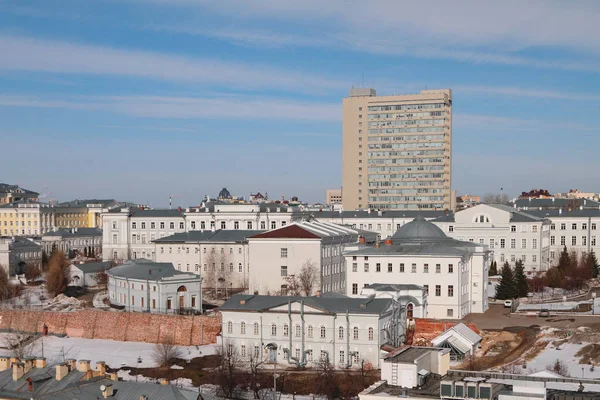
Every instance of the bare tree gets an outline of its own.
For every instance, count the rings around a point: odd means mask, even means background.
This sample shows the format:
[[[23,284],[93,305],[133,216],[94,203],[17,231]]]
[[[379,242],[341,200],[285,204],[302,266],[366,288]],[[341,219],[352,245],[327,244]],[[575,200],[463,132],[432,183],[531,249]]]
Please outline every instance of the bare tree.
[[[219,395],[231,399],[239,397],[240,372],[241,360],[238,350],[231,341],[225,341],[222,346],[219,352],[220,358],[220,364],[217,373],[217,383],[219,387]]]
[[[9,298],[11,293],[11,290],[9,282],[7,273],[3,266],[0,263],[0,300],[3,300]]]
[[[297,275],[289,275],[283,278],[286,283],[287,289],[287,295],[295,296],[299,296],[302,294],[301,289],[300,283]],[[282,296],[285,293],[281,293]]]
[[[258,354],[258,356],[252,351],[250,354],[248,365],[249,367],[249,389],[253,391],[254,399],[260,399],[260,386],[259,382],[260,372],[260,367],[263,363]]]
[[[36,265],[32,264],[27,264],[25,270],[25,278],[29,281],[34,281],[41,276],[41,270]]]
[[[107,289],[108,279],[108,275],[106,271],[103,271],[96,273],[94,277],[97,284],[101,289],[105,290]]]
[[[51,256],[49,263],[49,269],[46,275],[46,283],[48,292],[55,296],[65,291],[69,280],[69,262],[62,251],[57,251]]]
[[[318,377],[319,382],[318,387],[319,393],[327,396],[327,399],[332,400],[340,397],[340,389],[338,380],[333,366],[328,356],[327,356],[323,359],[322,359],[317,363]]]
[[[546,366],[546,370],[553,372],[564,377],[569,377],[569,370],[567,364],[563,361],[559,359],[556,359],[554,363]]]
[[[31,336],[27,335],[20,331],[10,334],[6,334],[4,340],[6,348],[10,351],[12,356],[17,358],[21,360],[25,357],[31,356],[33,350],[33,346],[28,346]]]
[[[159,343],[154,346],[152,357],[156,364],[160,367],[166,367],[171,365],[176,359],[181,358],[183,353],[178,345],[176,345],[171,337],[168,337],[163,343]]]
[[[498,194],[490,193],[486,193],[483,198],[483,199],[482,203],[487,204],[508,204],[509,200],[507,194],[503,193]]]
[[[306,296],[311,296],[316,287],[319,285],[319,281],[320,273],[315,262],[309,259],[302,264],[301,270],[298,276],[298,279],[300,287],[300,291]]]

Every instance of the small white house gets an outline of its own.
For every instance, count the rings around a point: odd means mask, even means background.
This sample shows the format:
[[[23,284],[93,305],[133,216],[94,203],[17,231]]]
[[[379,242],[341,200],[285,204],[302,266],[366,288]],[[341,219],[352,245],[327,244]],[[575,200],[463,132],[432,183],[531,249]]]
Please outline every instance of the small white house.
[[[449,354],[451,350],[432,347],[423,347],[411,346],[398,349],[389,353],[384,358],[381,368],[381,379],[386,381],[389,385],[407,388],[414,388],[424,386],[432,373],[442,376],[446,374],[449,368],[450,360]]]
[[[98,275],[109,270],[111,267],[111,262],[105,261],[107,262],[100,262],[76,264],[70,265],[69,278],[69,285],[74,286],[97,286]]]
[[[478,345],[480,344],[482,337],[476,333],[463,323],[459,323],[441,334],[432,340],[432,346],[450,349],[451,359],[454,360],[461,360],[470,354],[474,354]]]

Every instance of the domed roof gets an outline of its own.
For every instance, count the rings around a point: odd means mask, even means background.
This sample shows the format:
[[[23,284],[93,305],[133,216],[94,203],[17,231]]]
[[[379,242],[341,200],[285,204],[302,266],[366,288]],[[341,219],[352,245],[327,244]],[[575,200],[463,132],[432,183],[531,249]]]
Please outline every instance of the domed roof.
[[[392,241],[420,241],[418,242],[426,241],[450,239],[439,227],[432,223],[427,221],[421,216],[417,216],[414,220],[404,225],[397,230],[392,237]]]

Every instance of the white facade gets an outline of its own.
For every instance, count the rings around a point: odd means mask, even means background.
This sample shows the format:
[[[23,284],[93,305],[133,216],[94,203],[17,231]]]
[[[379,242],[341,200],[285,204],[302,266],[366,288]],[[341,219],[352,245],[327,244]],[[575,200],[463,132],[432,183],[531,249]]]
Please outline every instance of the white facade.
[[[407,319],[418,318],[426,318],[428,314],[427,310],[428,302],[428,295],[426,290],[423,286],[402,284],[401,285],[374,283],[360,289],[360,297],[367,298],[373,296],[377,298],[390,298],[399,302],[402,306],[406,308],[406,315]]]
[[[378,369],[380,360],[380,346],[390,342],[389,333],[396,326],[398,338],[403,338],[404,331],[401,325],[394,325],[395,314],[393,301],[384,299],[351,299],[340,297],[331,298],[235,295],[222,306],[222,335],[223,345],[233,345],[238,349],[240,356],[244,359],[251,357],[260,360],[313,367],[318,363],[327,360],[333,365],[340,368],[358,367],[363,360]],[[277,345],[277,351],[268,350],[267,345]],[[360,302],[371,303],[361,310]],[[334,306],[341,302],[343,306]]]
[[[184,214],[188,231],[197,230],[209,230],[213,229],[230,230],[267,230],[276,229],[290,224],[297,214],[293,207],[288,207],[281,204],[270,203],[250,204],[233,204],[205,203],[202,207],[186,209]]]

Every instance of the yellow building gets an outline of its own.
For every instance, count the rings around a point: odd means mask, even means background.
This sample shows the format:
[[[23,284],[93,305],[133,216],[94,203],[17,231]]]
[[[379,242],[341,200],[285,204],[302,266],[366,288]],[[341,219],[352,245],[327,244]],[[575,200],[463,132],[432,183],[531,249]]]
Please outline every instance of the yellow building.
[[[87,200],[75,200],[57,204],[42,211],[46,216],[42,219],[50,220],[55,228],[95,228],[101,226],[100,214],[103,208],[111,208],[119,205],[115,200],[107,200],[89,199]]]
[[[10,203],[0,205],[0,236],[38,236],[44,233],[41,225],[40,214],[41,204],[37,202],[29,200],[21,200]]]

